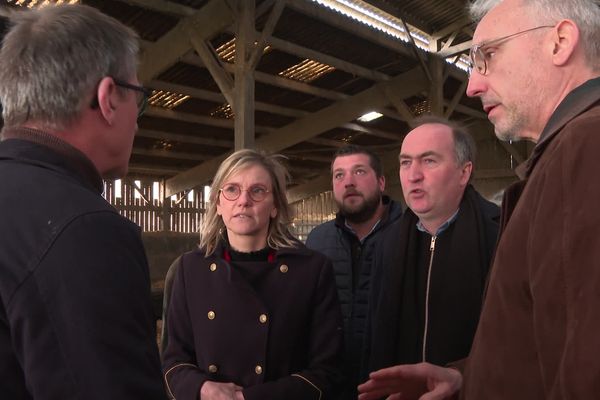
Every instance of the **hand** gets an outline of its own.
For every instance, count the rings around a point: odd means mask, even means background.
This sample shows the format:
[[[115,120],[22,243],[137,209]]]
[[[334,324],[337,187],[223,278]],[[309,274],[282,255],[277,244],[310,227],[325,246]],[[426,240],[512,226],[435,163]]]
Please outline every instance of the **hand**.
[[[441,367],[426,363],[399,365],[379,370],[370,374],[368,381],[358,386],[359,400],[372,400],[387,396],[387,400],[435,400],[452,399],[456,397],[462,385],[462,376],[460,372],[454,369]]]
[[[238,397],[238,393],[241,394],[242,387],[239,386],[232,383],[224,383],[211,381],[207,381],[200,387],[200,400],[238,400],[243,399],[243,394],[242,397]]]

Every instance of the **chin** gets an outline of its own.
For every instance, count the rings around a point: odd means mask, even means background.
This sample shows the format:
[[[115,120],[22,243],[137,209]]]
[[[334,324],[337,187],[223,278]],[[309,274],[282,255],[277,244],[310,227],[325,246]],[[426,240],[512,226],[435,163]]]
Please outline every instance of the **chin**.
[[[128,166],[124,166],[126,167],[121,167],[110,169],[100,173],[103,179],[111,180],[124,178],[127,175],[128,171]]]

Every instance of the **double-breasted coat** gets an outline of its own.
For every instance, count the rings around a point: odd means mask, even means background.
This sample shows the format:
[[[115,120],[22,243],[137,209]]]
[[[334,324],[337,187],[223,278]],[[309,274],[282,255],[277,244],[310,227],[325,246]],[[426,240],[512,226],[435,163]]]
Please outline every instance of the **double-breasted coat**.
[[[168,391],[177,399],[198,399],[200,388],[205,381],[231,382],[242,386],[245,399],[324,399],[334,392],[341,379],[340,364],[343,341],[341,313],[331,263],[324,256],[310,250],[299,243],[297,248],[286,248],[275,252],[270,262],[257,262],[255,267],[261,271],[251,282],[230,262],[223,257],[225,249],[219,247],[210,257],[201,249],[183,255],[173,285],[168,315],[169,340],[164,354],[163,370]]]

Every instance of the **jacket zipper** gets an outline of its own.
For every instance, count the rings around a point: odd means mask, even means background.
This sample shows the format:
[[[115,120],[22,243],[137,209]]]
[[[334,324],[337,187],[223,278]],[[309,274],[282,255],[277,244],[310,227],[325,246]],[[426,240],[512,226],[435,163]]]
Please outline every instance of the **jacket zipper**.
[[[425,362],[426,360],[426,351],[428,330],[429,314],[429,296],[432,266],[435,249],[435,244],[437,236],[434,234],[431,238],[430,249],[430,257],[427,274],[427,278],[425,298],[425,316],[423,336],[422,345],[422,361]]]

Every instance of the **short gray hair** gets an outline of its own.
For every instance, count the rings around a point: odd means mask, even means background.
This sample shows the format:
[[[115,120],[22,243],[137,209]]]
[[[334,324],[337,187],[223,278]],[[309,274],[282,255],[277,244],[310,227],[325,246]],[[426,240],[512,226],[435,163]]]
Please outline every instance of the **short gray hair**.
[[[19,126],[32,120],[47,129],[63,129],[78,118],[84,107],[90,106],[90,97],[101,78],[108,76],[123,80],[131,79],[136,74],[139,46],[138,37],[135,32],[118,21],[89,6],[79,5],[63,5],[20,11],[6,10],[2,12],[9,18],[10,27],[3,41],[0,51],[0,99],[5,127]]]
[[[556,23],[563,19],[569,19],[575,22],[581,32],[582,44],[584,52],[591,67],[595,69],[600,69],[600,5],[597,0],[521,0],[522,6],[528,8],[532,17],[540,24]],[[474,21],[478,22],[492,9],[501,3],[503,0],[474,0],[469,6],[469,12]]]
[[[456,162],[459,166],[463,166],[468,162],[475,163],[476,153],[476,146],[474,140],[465,127],[457,123],[442,117],[431,115],[424,115],[415,119],[410,122],[410,126],[412,130],[420,126],[428,124],[440,124],[446,126],[451,130],[453,137],[455,157]]]

